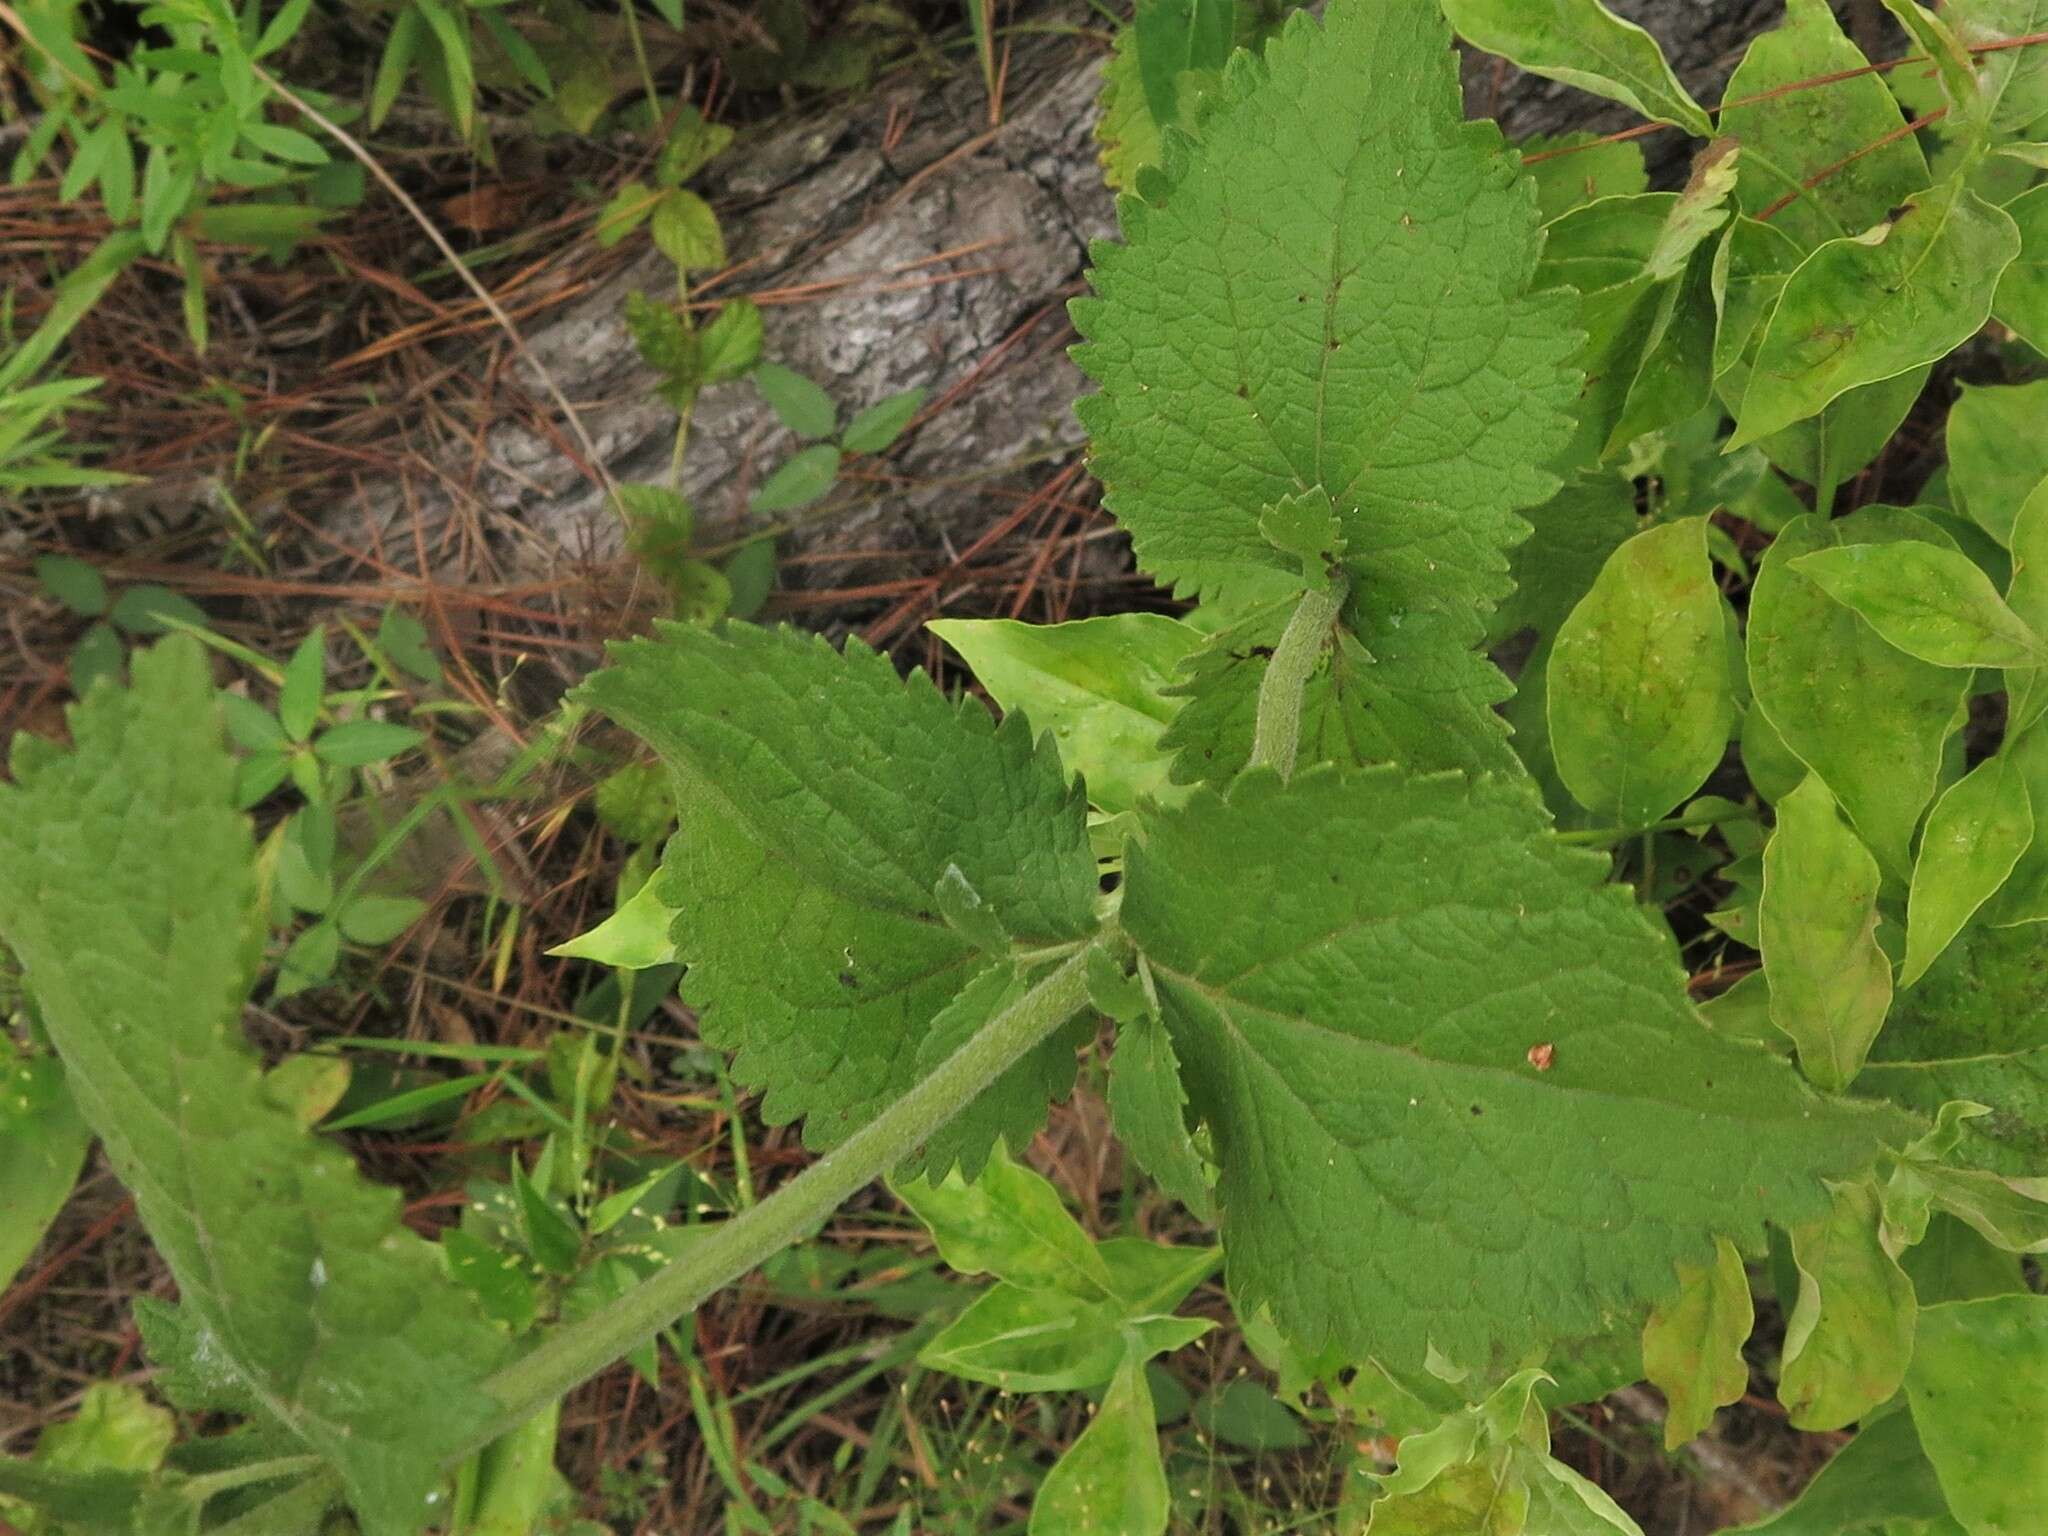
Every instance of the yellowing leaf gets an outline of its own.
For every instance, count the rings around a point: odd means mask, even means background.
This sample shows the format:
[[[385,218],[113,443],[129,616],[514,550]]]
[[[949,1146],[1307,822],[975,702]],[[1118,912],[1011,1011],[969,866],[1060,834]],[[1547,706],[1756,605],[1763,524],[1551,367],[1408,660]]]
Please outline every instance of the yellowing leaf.
[[[1947,536],[1916,513],[1871,506],[1839,520],[1797,517],[1778,534],[1758,573],[1750,597],[1747,653],[1755,706],[1791,752],[1825,782],[1885,871],[1903,883],[1911,872],[1913,836],[1937,785],[1945,740],[1961,723],[1970,674],[1926,663],[1888,643],[1856,611],[1830,598],[1797,564],[1801,556],[1846,544],[1883,544],[1912,539],[1939,541]],[[1745,732],[1745,761],[1751,757],[1752,735]],[[1765,788],[1766,798],[1779,799],[1782,793]]]
[[[926,626],[966,658],[977,679],[1007,711],[1021,711],[1037,731],[1052,731],[1063,764],[1084,777],[1091,802],[1109,812],[1129,810],[1165,790],[1171,759],[1159,740],[1180,704],[1170,696],[1181,662],[1203,641],[1200,634],[1183,623],[1159,614],[1125,613],[1052,625],[1030,624],[1012,620],[934,620]]]
[[[1804,1073],[1824,1088],[1840,1090],[1853,1080],[1884,1022],[1892,996],[1891,965],[1875,939],[1880,871],[1868,851],[1838,816],[1834,799],[1822,781],[1810,774],[1801,787],[1777,803],[1778,822],[1764,851],[1764,882],[1760,913],[1760,946],[1771,988],[1771,1020],[1794,1041]]]
[[[2003,602],[1983,570],[1955,548],[1930,542],[1903,541],[1843,546],[1803,555],[1793,567],[1864,619],[1891,645],[1932,665],[1957,668],[2034,666],[2048,660],[2048,644]]]
[[[1721,758],[1734,725],[1734,705],[1721,599],[1707,554],[1704,517],[1654,527],[1632,537],[1609,557],[1592,587],[1560,628],[1548,668],[1547,716],[1557,771],[1576,799],[1595,815],[1627,830],[1654,822],[1697,789]]]
[[[1915,1301],[1911,1282],[1879,1240],[1879,1201],[1873,1186],[1865,1183],[1831,1185],[1833,1208],[1824,1220],[1791,1227],[1792,1248],[1799,1275],[1798,1297],[1787,1322],[1778,1392],[1795,1428],[1834,1429],[1859,1420],[1898,1391],[1914,1351]]]
[[[1033,1502],[1029,1530],[1035,1536],[1077,1536],[1081,1533],[1099,1533],[1103,1536],[1160,1536],[1167,1528],[1171,1505],[1165,1471],[1160,1457],[1152,1397],[1138,1351],[1127,1351],[1094,1417],[1046,1475]]]
[[[1654,37],[1594,0],[1445,0],[1445,9],[1457,31],[1480,49],[1506,57],[1524,69],[1624,103],[1648,118],[1674,124],[1699,137],[1711,137],[1714,129],[1706,114],[1678,82]]]
[[[1929,816],[1910,887],[1906,953],[1900,974],[1901,987],[1915,984],[1981,906],[1998,891],[2035,838],[2035,824],[2025,774],[2014,758],[2002,753],[1979,764],[1940,798]]]
[[[1717,1408],[1738,1401],[1748,1389],[1749,1372],[1741,1351],[1755,1323],[1747,1276],[1739,1251],[1725,1237],[1717,1239],[1714,1261],[1705,1265],[1681,1262],[1679,1294],[1654,1309],[1643,1331],[1642,1351],[1645,1376],[1664,1393],[1668,1406],[1664,1435],[1666,1447],[1674,1450],[1707,1429]]]
[[[1976,332],[1988,317],[2000,274],[2019,252],[2019,232],[2006,214],[1952,179],[1911,199],[1867,233],[1822,244],[1791,276],[1763,336],[1740,409],[1731,448],[1757,441],[1811,416],[1851,389],[1899,376],[1942,357]]]
[[[1922,1311],[1906,1391],[1916,1429],[1952,1512],[1971,1536],[2024,1536],[2038,1528],[2042,1509],[2048,1509],[2048,1296],[2012,1295],[1931,1306]]]

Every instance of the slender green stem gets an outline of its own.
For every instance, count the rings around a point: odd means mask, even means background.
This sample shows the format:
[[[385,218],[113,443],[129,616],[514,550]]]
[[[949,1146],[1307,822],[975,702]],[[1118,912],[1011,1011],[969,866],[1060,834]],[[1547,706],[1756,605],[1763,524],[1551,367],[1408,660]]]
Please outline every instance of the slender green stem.
[[[1641,828],[1601,828],[1558,833],[1558,841],[1567,845],[1600,847],[1613,846],[1635,837],[1660,832],[1689,830],[1734,822],[1754,821],[1759,818],[1753,810],[1731,815],[1720,810],[1664,819]]]
[[[871,1122],[769,1198],[710,1230],[688,1252],[594,1315],[560,1329],[528,1354],[483,1383],[503,1409],[497,1421],[457,1452],[464,1455],[517,1426],[775,1254],[816,1230],[847,1198],[899,1165],[1015,1062],[1087,1005],[1086,958],[1090,945],[1077,947],[1052,971]]]
[[[1343,604],[1347,586],[1341,578],[1333,578],[1330,586],[1304,593],[1269,661],[1260,687],[1255,734],[1249,765],[1272,767],[1283,780],[1291,777],[1299,747],[1301,713],[1304,691]]]

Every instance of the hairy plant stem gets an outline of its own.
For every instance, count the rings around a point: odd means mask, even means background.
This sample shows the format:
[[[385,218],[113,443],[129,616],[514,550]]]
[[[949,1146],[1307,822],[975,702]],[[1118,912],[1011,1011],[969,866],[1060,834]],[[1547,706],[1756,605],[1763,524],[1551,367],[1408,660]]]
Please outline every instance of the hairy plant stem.
[[[1086,957],[1099,938],[1071,949],[1060,964],[867,1125],[767,1199],[709,1230],[689,1251],[592,1316],[557,1330],[531,1352],[485,1381],[482,1388],[503,1406],[498,1419],[458,1453],[465,1456],[522,1423],[781,1250],[811,1234],[851,1195],[904,1162],[932,1133],[959,1113],[998,1076],[1082,1009],[1087,1003]]]
[[[1248,766],[1273,768],[1283,780],[1290,778],[1298,755],[1302,704],[1305,688],[1338,617],[1348,587],[1343,577],[1333,577],[1328,587],[1305,591],[1269,661],[1259,690],[1255,734]]]

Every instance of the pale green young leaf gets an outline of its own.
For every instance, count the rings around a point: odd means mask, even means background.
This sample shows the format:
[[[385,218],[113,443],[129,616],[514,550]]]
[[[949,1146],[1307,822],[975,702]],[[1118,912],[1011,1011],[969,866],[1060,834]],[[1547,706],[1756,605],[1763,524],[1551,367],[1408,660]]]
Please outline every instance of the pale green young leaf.
[[[1993,302],[1993,315],[2039,351],[2048,351],[2048,185],[2036,186],[2003,206],[2022,236],[2020,253],[2002,275]],[[2048,58],[2048,51],[2033,49],[2037,57]]]
[[[1907,373],[1944,356],[1975,333],[1986,321],[2000,274],[2019,252],[2019,232],[2007,215],[1953,179],[1911,198],[1869,231],[1823,244],[1792,274],[1763,335],[1739,411],[1731,448],[1757,441],[1816,414],[1850,390]]]
[[[1518,143],[1525,167],[1536,185],[1539,216],[1546,224],[1572,208],[1609,196],[1639,194],[1647,189],[1647,174],[1641,149],[1636,142],[1603,142],[1590,131],[1533,137]]]
[[[1641,1335],[1645,1377],[1663,1393],[1668,1404],[1663,1436],[1667,1449],[1674,1450],[1706,1430],[1718,1408],[1740,1400],[1748,1389],[1749,1371],[1741,1350],[1755,1323],[1747,1275],[1741,1255],[1727,1237],[1717,1238],[1714,1259],[1708,1264],[1679,1263],[1679,1293],[1653,1309]]]
[[[1019,945],[1042,948],[1079,941],[1094,930],[1096,883],[1081,797],[1069,788],[1048,737],[1035,742],[1021,715],[996,726],[979,702],[949,703],[921,672],[905,683],[885,658],[852,644],[842,657],[819,638],[734,624],[718,635],[676,624],[614,649],[614,664],[582,685],[578,695],[639,733],[676,774],[681,830],[668,846],[656,896],[679,913],[674,932],[689,971],[683,987],[707,1042],[736,1051],[735,1076],[764,1090],[763,1114],[774,1124],[804,1117],[807,1142],[818,1150],[835,1145],[920,1078],[924,1048],[948,1031],[974,1029],[1015,978],[1010,954],[986,954],[944,922],[934,891],[953,866]],[[1070,1043],[1055,1036],[1004,1077],[981,1103],[1002,1106],[999,1127],[974,1117],[933,1139],[927,1165],[942,1176],[957,1155],[971,1174],[981,1165],[995,1130],[1019,1148],[1044,1118],[1044,1084],[1072,1083]]]
[[[650,216],[664,194],[636,180],[621,184],[597,216],[593,234],[599,248],[608,249],[619,243]]]
[[[2048,1296],[2011,1295],[1925,1307],[1921,1313],[1912,1362],[1904,1384],[1914,1423],[1953,1514],[1971,1536],[2022,1536],[2038,1527],[2041,1511],[2048,1506]]]
[[[2048,661],[2048,644],[2006,605],[1980,567],[1949,545],[1908,540],[1879,544],[1857,544],[1816,551],[1796,558],[1792,567],[1871,625],[1886,641],[1907,654],[1937,666],[1956,668],[2033,666]]]
[[[1782,529],[1762,563],[1749,600],[1748,661],[1755,706],[1786,747],[1826,783],[1884,869],[1901,883],[1910,875],[1913,836],[1937,786],[1945,740],[1959,724],[1969,686],[1969,674],[1923,662],[1888,643],[1854,611],[1831,598],[1794,563],[1807,554],[1848,544],[1889,544],[1904,540],[1942,541],[1944,535],[1920,515],[1873,506],[1832,522],[1802,515]],[[1751,734],[1745,731],[1745,762],[1751,758]],[[1769,800],[1782,797],[1758,781]]]
[[[659,196],[648,218],[652,242],[682,273],[725,266],[727,257],[723,234],[717,216],[708,203],[694,192],[673,186]]]
[[[1876,939],[1880,870],[1868,850],[1838,815],[1836,802],[1823,781],[1811,773],[1800,787],[1777,803],[1777,824],[1765,849],[1759,944],[1771,986],[1771,1020],[1794,1042],[1804,1074],[1823,1088],[1840,1091],[1854,1079],[1885,1020],[1893,992],[1891,964]]]
[[[1898,1391],[1913,1353],[1916,1304],[1911,1282],[1881,1242],[1879,1198],[1872,1182],[1830,1184],[1831,1207],[1826,1217],[1789,1228],[1799,1279],[1797,1299],[1787,1320],[1778,1393],[1795,1428],[1836,1429],[1863,1418]]]
[[[2029,495],[2048,477],[2048,435],[2041,427],[2048,414],[2048,379],[2025,384],[1982,386],[1964,384],[1947,420],[1946,433],[1950,486],[1967,515],[2003,547],[2011,548],[2014,521]]]
[[[1602,1490],[1551,1456],[1546,1412],[1536,1388],[1547,1379],[1540,1371],[1526,1370],[1509,1377],[1486,1401],[1451,1413],[1431,1429],[1404,1437],[1397,1447],[1395,1472],[1380,1477],[1381,1496],[1371,1505],[1367,1529],[1375,1536],[1564,1536],[1641,1536],[1640,1529]]]
[[[1087,1390],[1111,1380],[1128,1346],[1147,1358],[1181,1348],[1213,1330],[1214,1322],[1168,1315],[1182,1297],[1177,1295],[1157,1306],[1134,1308],[1121,1298],[1089,1302],[1062,1291],[1029,1289],[1000,1281],[989,1288],[918,1353],[919,1364],[1013,1392]]]
[[[1081,366],[1102,388],[1079,405],[1109,507],[1132,533],[1141,566],[1185,593],[1213,594],[1299,563],[1260,535],[1261,515],[1284,498],[1321,487],[1337,506],[1355,590],[1368,595],[1352,621],[1375,656],[1398,625],[1437,622],[1431,645],[1459,652],[1477,645],[1487,607],[1505,592],[1505,553],[1525,532],[1514,509],[1542,501],[1558,483],[1545,467],[1569,433],[1571,306],[1564,296],[1525,297],[1538,246],[1533,198],[1490,125],[1465,124],[1447,28],[1429,0],[1338,0],[1322,22],[1297,12],[1260,60],[1238,53],[1201,118],[1201,153],[1170,145],[1156,201],[1120,205],[1126,243],[1095,248],[1094,297],[1074,304]],[[1291,151],[1307,134],[1325,151],[1307,158]]]
[[[1868,69],[1868,59],[1843,31],[1826,0],[1787,0],[1783,23],[1753,39],[1727,86],[1718,128],[1742,142],[1744,170],[1735,192],[1742,211],[1755,217],[1789,195],[1793,199],[1774,214],[1769,224],[1807,252],[1831,239],[1857,235],[1883,221],[1890,210],[1930,184],[1925,156],[1912,135],[1898,136],[1903,121],[1897,103],[1878,75],[1849,73]],[[1820,88],[1782,89],[1834,75],[1849,75]]]
[[[1160,1536],[1167,1528],[1171,1508],[1165,1470],[1161,1460],[1152,1397],[1140,1354],[1128,1349],[1094,1417],[1048,1472],[1034,1499],[1028,1528],[1033,1536],[1070,1536],[1074,1533],[1098,1532],[1105,1536]]]
[[[1620,102],[1653,120],[1674,124],[1697,137],[1712,137],[1714,127],[1705,112],[1677,80],[1655,38],[1595,0],[1445,0],[1445,10],[1457,31],[1477,48],[1506,57],[1523,69]]]
[[[1711,289],[1716,249],[1703,247],[1696,249],[1674,277],[1660,284],[1656,306],[1641,340],[1642,354],[1634,370],[1618,416],[1602,449],[1602,458],[1613,459],[1647,433],[1662,431],[1698,414],[1712,397],[1717,314]]]
[[[1001,1155],[995,1155],[970,1185],[955,1171],[935,1183],[926,1177],[895,1181],[891,1188],[931,1233],[946,1264],[960,1274],[987,1274],[1027,1289],[1060,1291],[1085,1301],[1101,1300],[1111,1293],[1110,1276],[1093,1243],[1067,1209],[1057,1189],[1040,1174]]]
[[[2009,1175],[2032,1176],[2048,1168],[2048,970],[2041,965],[2041,933],[2036,927],[1977,928],[1966,931],[1898,1002],[1866,1065],[1859,1087],[1931,1117],[1947,1102],[1966,1099],[1989,1107],[1992,1113],[1964,1121],[1961,1130],[1961,1155],[1969,1162]]]
[[[1091,803],[1110,813],[1134,809],[1143,799],[1166,792],[1170,756],[1160,738],[1181,704],[1171,693],[1180,664],[1202,643],[1202,635],[1182,622],[1156,613],[1127,613],[1041,626],[1013,620],[933,620],[926,626],[963,656],[977,679],[1006,712],[1022,711],[1037,730],[1051,730],[1066,769],[1083,777]]]
[[[763,326],[760,310],[751,300],[736,297],[723,305],[718,312],[698,333],[702,372],[707,382],[719,382],[740,377],[754,367],[760,356],[763,338]]]
[[[1703,1261],[1717,1232],[1750,1241],[1762,1216],[1799,1220],[1820,1204],[1819,1176],[1863,1166],[1901,1123],[1867,1107],[1817,1099],[1783,1063],[1706,1031],[1691,1009],[1673,953],[1621,889],[1601,886],[1605,859],[1557,846],[1541,808],[1521,785],[1314,769],[1283,786],[1267,773],[1241,777],[1227,800],[1205,790],[1129,851],[1123,923],[1149,962],[1195,1115],[1207,1122],[1221,1173],[1217,1196],[1233,1291],[1242,1310],[1269,1304],[1280,1327],[1306,1345],[1417,1370],[1430,1348],[1469,1367],[1513,1361],[1534,1344],[1588,1334],[1673,1289],[1675,1261]]]
[[[1912,987],[1979,909],[1998,892],[2035,837],[2035,820],[2024,770],[2011,755],[2001,753],[1982,762],[1940,796],[1928,818],[1909,893],[1906,954],[1898,977],[1901,987]]]
[[[1722,756],[1734,724],[1734,703],[1720,597],[1706,549],[1704,517],[1656,526],[1637,534],[1616,550],[1558,632],[1547,675],[1547,717],[1557,771],[1576,799],[1605,823],[1631,830],[1657,820],[1697,789]]]
[[[1827,1462],[1795,1500],[1774,1515],[1731,1532],[1729,1536],[1876,1536],[1900,1530],[1914,1536],[1966,1536],[1950,1515],[1932,1466],[1921,1448],[1910,1413],[1900,1409],[1865,1423],[1848,1443]]]
[[[263,1095],[259,1057],[240,1039],[238,1019],[260,956],[253,855],[246,823],[230,808],[233,774],[201,648],[181,636],[135,656],[133,691],[98,690],[70,716],[74,751],[47,758],[0,795],[0,932],[25,965],[80,1109],[96,1131],[178,1282],[182,1312],[216,1372],[338,1467],[366,1530],[396,1536],[423,1523],[444,1456],[492,1421],[497,1407],[474,1386],[506,1358],[506,1341],[447,1279],[437,1253],[400,1223],[397,1193],[363,1183],[346,1151],[311,1138]]]
[[[1961,1222],[1996,1251],[2012,1254],[2048,1253],[2048,1177],[2005,1177],[1985,1170],[1953,1167],[1930,1156],[1907,1158],[1895,1171],[1884,1193],[1888,1217],[1896,1217],[1907,1239],[1915,1243],[1925,1238],[1932,1216],[1945,1215]],[[1964,1118],[1987,1118],[1991,1112],[1985,1105],[1970,1105]],[[1943,1106],[1949,1114],[1961,1106]]]
[[[594,928],[547,950],[550,955],[586,959],[622,969],[635,970],[677,962],[677,949],[670,932],[676,913],[661,901],[658,878],[650,877],[637,892]]]

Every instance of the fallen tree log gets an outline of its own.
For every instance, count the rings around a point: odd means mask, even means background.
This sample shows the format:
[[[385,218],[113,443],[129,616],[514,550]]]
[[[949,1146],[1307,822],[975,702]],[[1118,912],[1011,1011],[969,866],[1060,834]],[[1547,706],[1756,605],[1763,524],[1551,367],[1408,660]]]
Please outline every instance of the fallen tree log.
[[[785,586],[845,584],[859,569],[834,554],[963,548],[1082,442],[1070,405],[1085,383],[1067,357],[1066,300],[1082,291],[1089,241],[1114,236],[1113,201],[1102,183],[1093,131],[1103,50],[1092,12],[1055,5],[1040,20],[1076,23],[1075,29],[1021,34],[1009,56],[1000,125],[990,128],[981,79],[969,72],[884,85],[850,110],[844,102],[735,147],[714,170],[707,189],[724,220],[733,269],[698,297],[755,296],[765,308],[765,355],[820,380],[848,412],[915,385],[930,392],[926,412],[883,461],[858,464],[827,500],[799,515],[782,548],[812,558],[785,573]],[[461,478],[499,526],[518,528],[522,565],[616,556],[620,529],[595,478],[563,450],[569,434],[536,426],[554,412],[525,368],[532,406],[496,423],[486,436],[481,470],[415,484],[369,486],[356,502],[385,526],[418,515],[444,524]],[[653,374],[639,363],[622,318],[628,292],[673,293],[672,269],[651,247],[529,332],[528,347],[574,404],[613,477],[624,483],[666,479],[676,414],[652,397]],[[746,498],[793,445],[749,384],[709,388],[697,404],[681,484],[712,542],[747,536]],[[1751,36],[1777,18],[1767,0],[1641,0],[1620,7],[1660,37],[1681,76],[1711,102]],[[1627,111],[1480,56],[1464,70],[1471,110],[1498,117],[1509,136],[1629,127]],[[1653,173],[1668,184],[1682,172],[1685,141],[1669,132],[1646,141]]]

